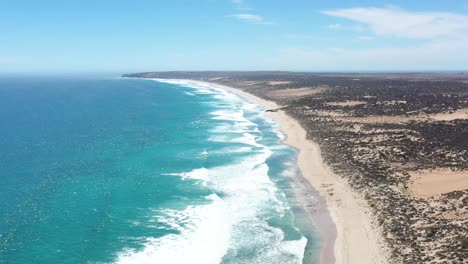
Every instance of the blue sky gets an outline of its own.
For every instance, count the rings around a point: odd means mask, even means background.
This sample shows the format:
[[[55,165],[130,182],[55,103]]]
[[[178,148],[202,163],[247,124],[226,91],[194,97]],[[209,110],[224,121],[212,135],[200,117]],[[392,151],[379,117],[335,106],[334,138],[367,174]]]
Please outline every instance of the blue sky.
[[[6,1],[0,0],[0,73],[33,72],[55,73],[90,72],[123,72],[173,70],[283,70],[306,71],[373,71],[468,70],[468,0],[384,1],[305,0],[276,1],[272,0],[186,0],[120,1]]]

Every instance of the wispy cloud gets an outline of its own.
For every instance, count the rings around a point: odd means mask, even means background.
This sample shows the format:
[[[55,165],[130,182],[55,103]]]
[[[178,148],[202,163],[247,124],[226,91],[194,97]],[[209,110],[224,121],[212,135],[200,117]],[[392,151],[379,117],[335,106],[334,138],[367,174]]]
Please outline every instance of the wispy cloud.
[[[371,7],[367,8],[356,8],[340,9],[323,11],[322,13],[327,15],[346,19],[363,24],[370,28],[376,35],[387,36],[392,36],[408,38],[425,38],[427,39],[446,36],[454,36],[467,33],[468,27],[468,16],[445,12],[416,12],[408,11],[393,7],[383,8],[378,8]],[[340,24],[333,24],[331,28],[338,28]]]
[[[228,18],[231,18],[248,22],[259,24],[274,24],[271,22],[266,20],[263,16],[255,14],[247,11],[253,10],[252,8],[248,7],[246,1],[244,0],[229,0],[235,5],[236,9],[241,10],[243,10],[239,12],[247,12],[245,13],[241,13],[229,15],[225,16]]]
[[[342,28],[342,24],[331,24],[327,26],[328,28],[333,29],[338,29]]]
[[[337,31],[344,30],[355,31],[356,35],[352,36],[352,41],[361,41],[362,46],[358,45],[338,47],[331,46],[322,48],[302,46],[284,49],[275,57],[289,68],[313,70],[436,70],[447,69],[458,70],[466,68],[468,40],[468,16],[449,12],[432,12],[410,11],[394,7],[385,7],[381,8],[369,7],[367,8],[349,8],[323,11],[322,13],[333,17],[346,19],[325,25],[330,30]],[[384,36],[388,38],[399,38],[399,41],[386,45],[379,42],[375,42],[364,45],[364,41],[371,41],[380,36]],[[417,39],[422,41],[408,41],[403,39]],[[274,65],[274,61],[269,64]]]
[[[264,20],[265,19],[261,16],[252,14],[235,14],[227,16],[228,17],[237,19],[242,20],[253,22],[263,22]]]
[[[252,10],[252,8],[248,7],[244,0],[231,0],[231,2],[235,5],[238,10]]]
[[[264,17],[260,16],[261,15],[249,14],[246,13],[242,14],[234,14],[226,16],[226,17],[240,20],[254,23],[263,24],[271,24],[271,22],[267,22]]]

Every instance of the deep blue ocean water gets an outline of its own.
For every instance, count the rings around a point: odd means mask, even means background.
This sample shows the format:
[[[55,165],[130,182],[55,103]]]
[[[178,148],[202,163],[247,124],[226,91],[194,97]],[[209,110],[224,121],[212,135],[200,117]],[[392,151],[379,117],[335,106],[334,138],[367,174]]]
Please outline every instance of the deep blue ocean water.
[[[15,78],[3,77],[0,83],[0,263],[259,263],[302,263],[305,251],[307,262],[318,262],[319,243],[312,228],[308,229],[291,205],[294,201],[289,179],[297,173],[294,150],[280,143],[282,137],[275,123],[265,118],[261,107],[218,88],[187,81],[172,81],[162,82],[141,79]]]

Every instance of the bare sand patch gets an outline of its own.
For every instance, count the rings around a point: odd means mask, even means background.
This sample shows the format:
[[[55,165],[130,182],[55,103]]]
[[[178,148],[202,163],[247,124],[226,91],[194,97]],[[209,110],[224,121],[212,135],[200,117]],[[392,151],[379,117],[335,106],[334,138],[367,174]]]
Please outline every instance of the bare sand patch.
[[[352,106],[363,105],[367,103],[363,101],[343,101],[341,102],[330,102],[326,103],[327,105],[332,106]]]
[[[294,82],[290,81],[271,81],[267,83],[270,85],[275,86],[280,85],[291,84]]]
[[[407,123],[413,121],[425,122],[444,121],[452,121],[458,119],[468,119],[468,109],[460,109],[450,113],[440,113],[427,115],[407,116],[399,115],[401,116],[378,116],[356,117],[342,117],[336,120],[347,122],[365,123],[372,124],[387,123],[394,124],[398,124]]]
[[[265,82],[259,81],[246,81],[242,82],[243,84],[244,85],[250,86],[262,84]]]
[[[333,117],[335,118],[346,117],[350,116],[348,114],[340,111],[335,111],[317,110],[308,110],[308,112],[317,116],[324,117]]]
[[[317,88],[311,87],[301,87],[303,88],[291,89],[285,89],[268,92],[267,94],[270,98],[279,99],[290,99],[304,96],[309,95],[316,94],[324,92],[326,88],[320,87],[315,87]]]
[[[468,189],[468,170],[456,171],[450,169],[444,168],[439,169],[431,170],[422,170],[418,171],[410,172],[409,173],[413,182],[410,187],[410,191],[413,196],[420,198],[427,198],[439,195],[450,192]]]
[[[463,220],[468,219],[468,215],[462,212],[455,211],[453,212],[447,212],[440,215],[439,217],[443,219],[452,220]]]
[[[370,116],[366,117],[341,117],[336,120],[347,122],[352,122],[369,124],[373,124],[388,123],[395,124],[408,122],[412,120],[417,120],[414,118],[412,118],[404,116]]]
[[[450,121],[458,119],[468,119],[468,109],[460,109],[450,113],[441,113],[427,116],[431,119],[438,121]]]
[[[416,170],[418,166],[418,164],[413,162],[390,162],[388,163],[391,167],[396,168],[402,170]]]

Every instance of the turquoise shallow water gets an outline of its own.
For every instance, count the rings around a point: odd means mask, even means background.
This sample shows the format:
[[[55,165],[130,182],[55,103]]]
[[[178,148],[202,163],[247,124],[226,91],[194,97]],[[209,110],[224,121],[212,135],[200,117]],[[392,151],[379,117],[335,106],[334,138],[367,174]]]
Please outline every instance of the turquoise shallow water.
[[[263,117],[261,107],[217,88],[186,81],[163,81],[132,79],[27,79],[1,78],[0,83],[0,172],[0,263],[302,263],[305,251],[309,262],[317,262],[319,244],[314,232],[291,206],[294,200],[289,179],[297,173],[294,163],[295,150],[280,144],[282,136],[273,122]]]

